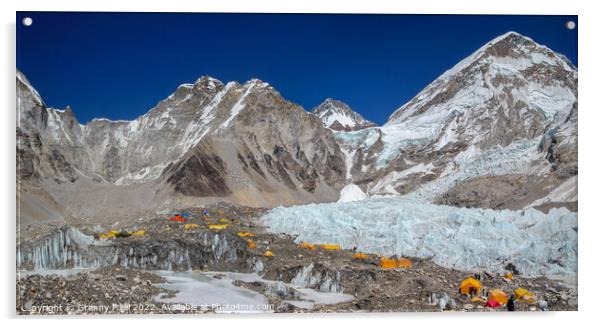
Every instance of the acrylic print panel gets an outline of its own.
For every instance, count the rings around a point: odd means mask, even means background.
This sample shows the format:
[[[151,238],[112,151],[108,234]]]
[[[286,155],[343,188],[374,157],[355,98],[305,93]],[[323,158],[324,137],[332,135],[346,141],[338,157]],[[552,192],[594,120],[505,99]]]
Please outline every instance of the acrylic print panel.
[[[18,203],[16,313],[21,314],[277,313],[286,312],[527,311],[577,310],[577,16],[259,14],[18,12],[17,17],[17,151]]]

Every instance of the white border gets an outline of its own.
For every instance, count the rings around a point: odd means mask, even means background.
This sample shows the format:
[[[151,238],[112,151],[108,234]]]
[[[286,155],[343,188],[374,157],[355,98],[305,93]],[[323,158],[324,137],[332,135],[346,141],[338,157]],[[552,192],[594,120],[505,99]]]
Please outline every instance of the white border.
[[[239,326],[254,323],[277,326],[306,326],[316,324],[364,325],[373,323],[388,325],[414,324],[421,327],[426,324],[451,325],[474,324],[492,326],[524,325],[569,326],[599,320],[597,313],[602,312],[602,271],[600,263],[599,243],[602,217],[596,205],[600,200],[600,140],[602,101],[599,81],[602,77],[600,40],[602,35],[600,11],[596,7],[596,1],[542,0],[419,0],[411,1],[375,0],[329,0],[311,1],[262,0],[250,1],[240,0],[188,1],[184,0],[142,1],[110,0],[23,0],[0,1],[0,14],[3,24],[1,53],[2,59],[0,85],[2,104],[1,130],[2,135],[1,152],[3,156],[1,173],[2,191],[0,208],[3,208],[3,250],[6,260],[2,270],[2,298],[0,305],[3,317],[10,318],[14,313],[14,297],[15,143],[15,81],[15,11],[128,11],[193,12],[236,12],[395,13],[468,14],[579,14],[579,141],[580,145],[579,166],[580,173],[579,184],[580,219],[579,230],[579,313],[519,314],[427,314],[421,313],[399,314],[358,314],[243,316],[222,316],[193,320],[171,316],[172,322],[145,316],[144,324],[161,325],[168,323],[204,324],[209,323],[230,324]],[[81,318],[75,319],[22,320],[14,323],[29,325],[40,324],[81,325]],[[93,319],[85,322],[94,326],[104,326],[121,322],[115,320]]]

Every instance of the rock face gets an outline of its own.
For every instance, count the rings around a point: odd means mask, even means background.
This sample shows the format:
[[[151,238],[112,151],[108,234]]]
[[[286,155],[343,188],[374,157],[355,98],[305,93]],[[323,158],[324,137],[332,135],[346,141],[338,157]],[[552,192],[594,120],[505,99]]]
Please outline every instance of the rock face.
[[[537,181],[549,189],[550,184],[559,185],[567,178],[577,175],[577,71],[566,58],[524,36],[510,32],[491,41],[439,77],[411,100],[394,112],[383,127],[354,132],[337,132],[337,139],[352,165],[349,169],[354,183],[364,187],[372,194],[403,194],[413,192],[419,197],[434,200],[441,196],[451,199],[459,199],[454,194],[453,186],[463,181],[463,194],[474,192],[474,201],[487,195],[477,190],[484,187],[470,188],[481,183],[465,181],[487,176],[489,192],[498,192],[485,198],[489,202],[492,196],[503,200],[501,204],[497,199],[484,207],[509,207],[516,199],[514,195],[518,190],[512,187],[496,187],[510,184],[506,174],[519,174]],[[453,204],[482,206],[478,203],[452,200]]]
[[[259,80],[252,80],[242,84],[231,82],[226,84],[209,77],[202,77],[193,84],[185,84],[147,113],[132,121],[113,121],[100,118],[81,125],[70,108],[63,110],[48,108],[20,71],[17,75],[18,120],[17,135],[17,158],[19,179],[34,184],[61,184],[61,191],[66,198],[71,184],[86,184],[86,188],[102,187],[105,192],[115,186],[115,192],[133,193],[137,184],[157,194],[153,202],[165,202],[167,198],[178,200],[196,198],[224,198],[239,203],[258,206],[336,200],[338,192],[344,185],[344,159],[331,131],[324,127],[318,118],[286,100],[270,85]],[[74,187],[74,197],[82,190]]]
[[[324,125],[332,130],[341,131],[353,131],[376,126],[376,124],[367,120],[358,113],[352,110],[348,105],[343,102],[329,98],[313,109],[312,112],[321,119]]]

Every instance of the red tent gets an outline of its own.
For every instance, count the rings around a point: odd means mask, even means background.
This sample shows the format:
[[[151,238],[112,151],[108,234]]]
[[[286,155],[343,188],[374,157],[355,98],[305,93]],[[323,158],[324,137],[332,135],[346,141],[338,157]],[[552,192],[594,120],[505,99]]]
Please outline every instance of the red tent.
[[[497,301],[495,300],[488,300],[485,305],[487,307],[496,308],[502,305]]]
[[[171,221],[186,222],[187,220],[179,215],[177,215],[169,219]]]

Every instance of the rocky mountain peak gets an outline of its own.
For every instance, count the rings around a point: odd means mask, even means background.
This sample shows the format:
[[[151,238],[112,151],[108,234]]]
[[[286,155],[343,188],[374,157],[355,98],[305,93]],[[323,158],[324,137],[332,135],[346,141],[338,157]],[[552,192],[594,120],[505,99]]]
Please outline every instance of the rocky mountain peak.
[[[194,83],[194,87],[198,89],[213,90],[217,89],[221,89],[224,85],[221,81],[217,79],[210,76],[204,75],[197,79],[198,80]]]
[[[250,87],[256,90],[264,90],[268,89],[270,90],[274,90],[274,88],[268,83],[260,79],[256,78],[252,78],[244,83],[243,86],[248,88]]]
[[[386,125],[398,124],[426,112],[440,111],[443,104],[449,107],[447,112],[461,112],[479,105],[488,104],[484,107],[495,111],[498,107],[492,104],[504,98],[513,102],[502,106],[507,110],[514,107],[525,108],[524,104],[533,104],[530,108],[544,114],[548,121],[559,111],[568,111],[576,94],[577,71],[565,57],[534,41],[515,32],[510,32],[493,39],[440,76],[415,97],[392,114]],[[557,93],[560,89],[569,90],[570,95]],[[556,105],[545,105],[546,100]],[[545,87],[547,92],[540,92]],[[457,102],[449,102],[455,98]],[[518,92],[521,87],[524,92]],[[535,91],[539,87],[539,92]]]
[[[312,113],[319,117],[325,126],[334,130],[343,131],[349,131],[362,129],[376,126],[376,124],[367,120],[358,113],[354,111],[344,102],[330,98],[328,98],[312,110]]]

